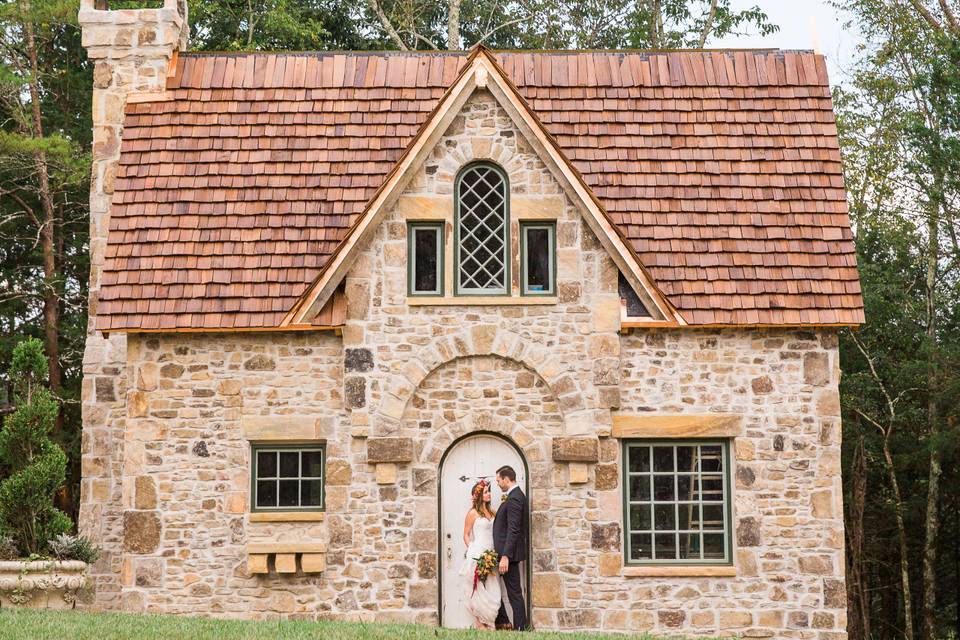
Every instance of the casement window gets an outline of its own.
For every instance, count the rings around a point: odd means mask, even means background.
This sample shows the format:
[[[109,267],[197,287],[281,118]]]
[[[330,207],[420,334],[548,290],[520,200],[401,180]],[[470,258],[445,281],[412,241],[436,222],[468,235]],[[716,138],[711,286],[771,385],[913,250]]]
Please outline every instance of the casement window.
[[[555,295],[555,261],[555,243],[556,227],[555,223],[531,222],[524,222],[520,224],[521,243],[520,249],[521,279],[521,294],[526,295]]]
[[[467,165],[458,175],[455,185],[455,277],[456,293],[468,295],[504,295],[509,293],[509,188],[506,176],[500,168],[490,163],[480,162]]]
[[[252,511],[319,511],[324,509],[325,446],[321,445],[252,445]]]
[[[413,295],[443,295],[443,263],[444,249],[443,244],[444,228],[442,222],[410,222],[408,226],[408,294]]]
[[[729,444],[727,440],[699,441],[634,441],[623,442],[625,560],[629,564],[731,564],[729,462]]]

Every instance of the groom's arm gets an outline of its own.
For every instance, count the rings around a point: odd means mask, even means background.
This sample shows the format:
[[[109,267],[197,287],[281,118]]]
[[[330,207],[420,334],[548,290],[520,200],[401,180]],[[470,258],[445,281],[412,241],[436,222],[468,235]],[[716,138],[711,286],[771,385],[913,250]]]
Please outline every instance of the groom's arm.
[[[517,541],[521,532],[523,507],[520,500],[515,499],[507,501],[507,533],[504,542],[504,550],[502,555],[510,557],[515,555]]]

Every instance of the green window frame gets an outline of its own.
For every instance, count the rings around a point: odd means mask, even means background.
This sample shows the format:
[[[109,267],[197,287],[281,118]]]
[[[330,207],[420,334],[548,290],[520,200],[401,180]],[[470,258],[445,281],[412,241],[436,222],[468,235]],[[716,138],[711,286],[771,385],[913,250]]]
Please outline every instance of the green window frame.
[[[699,440],[624,440],[622,453],[624,504],[624,562],[630,565],[732,565],[732,499],[730,477],[730,441],[721,439]]]
[[[509,236],[510,218],[509,204],[510,196],[509,180],[502,168],[492,162],[474,162],[463,167],[456,177],[454,189],[455,210],[454,239],[454,275],[455,295],[510,295],[510,240]]]
[[[528,296],[552,296],[556,294],[556,222],[520,222],[520,249],[521,295]],[[547,282],[545,288],[539,289],[530,285],[530,240],[529,236],[531,231],[544,231],[547,244],[546,251],[547,260],[546,273]]]
[[[251,512],[302,511],[324,511],[325,504],[326,447],[324,443],[310,444],[251,444]],[[313,466],[305,470],[304,464]]]
[[[409,222],[407,228],[408,252],[408,267],[407,271],[408,289],[408,296],[441,296],[444,292],[444,264],[445,260],[444,233],[444,223],[440,221],[420,221],[416,222]],[[436,256],[434,277],[437,286],[433,289],[417,289],[417,237],[419,233],[433,232],[435,236],[435,246]]]

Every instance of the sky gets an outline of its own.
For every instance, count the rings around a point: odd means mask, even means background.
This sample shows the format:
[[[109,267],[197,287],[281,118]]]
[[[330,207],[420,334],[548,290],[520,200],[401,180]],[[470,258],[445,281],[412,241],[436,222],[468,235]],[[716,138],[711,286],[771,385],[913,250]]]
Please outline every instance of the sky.
[[[772,22],[780,27],[779,31],[770,35],[729,36],[709,43],[710,47],[770,48],[788,49],[813,49],[826,56],[831,84],[843,84],[843,69],[848,68],[861,40],[854,27],[845,25],[847,17],[826,0],[731,0],[731,6],[738,11],[757,5],[767,14]]]

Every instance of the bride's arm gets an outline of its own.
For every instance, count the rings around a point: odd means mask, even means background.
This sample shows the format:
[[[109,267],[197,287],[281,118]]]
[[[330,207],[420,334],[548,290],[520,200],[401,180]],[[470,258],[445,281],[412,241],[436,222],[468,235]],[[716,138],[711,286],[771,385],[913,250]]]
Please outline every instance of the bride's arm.
[[[466,515],[463,534],[464,543],[469,547],[473,524],[478,516],[477,511],[471,508]]]

